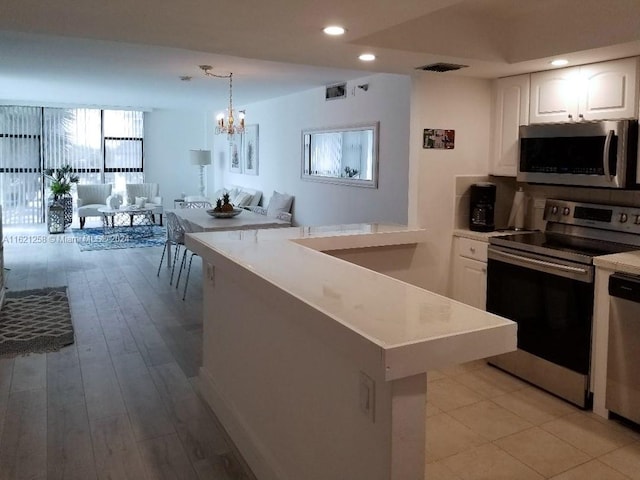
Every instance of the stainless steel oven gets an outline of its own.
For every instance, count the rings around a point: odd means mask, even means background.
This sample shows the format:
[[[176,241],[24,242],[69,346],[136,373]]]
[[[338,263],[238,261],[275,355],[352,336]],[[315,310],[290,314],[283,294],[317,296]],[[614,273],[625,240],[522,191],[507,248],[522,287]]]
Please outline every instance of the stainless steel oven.
[[[586,265],[546,256],[520,252],[514,253],[511,249],[491,246],[488,253],[487,310],[517,322],[518,326],[518,352],[493,359],[493,364],[512,371],[516,367],[520,376],[583,407],[588,405],[590,351],[594,290],[593,286],[594,272],[592,265]]]
[[[509,235],[490,239],[487,272],[487,310],[515,321],[518,325],[518,351],[491,358],[491,363],[584,408],[590,405],[590,372],[594,290],[593,256],[635,249],[640,247],[640,209],[548,200],[545,209],[546,231]]]
[[[610,188],[635,188],[639,181],[637,169],[638,143],[638,122],[633,120],[585,122],[569,124],[553,124],[520,126],[520,157],[518,167],[517,180],[525,182]]]

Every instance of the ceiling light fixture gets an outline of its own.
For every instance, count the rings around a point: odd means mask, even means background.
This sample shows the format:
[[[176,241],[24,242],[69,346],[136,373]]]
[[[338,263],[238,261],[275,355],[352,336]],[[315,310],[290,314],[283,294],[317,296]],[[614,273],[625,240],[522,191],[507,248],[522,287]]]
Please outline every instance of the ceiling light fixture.
[[[215,132],[217,134],[226,134],[230,137],[236,134],[241,134],[245,132],[245,111],[241,109],[238,113],[239,122],[236,123],[235,113],[232,102],[232,79],[233,73],[230,72],[228,75],[218,75],[211,72],[213,66],[207,65],[199,65],[200,69],[208,76],[216,78],[229,78],[229,106],[227,112],[218,114],[216,117],[217,124]]]
[[[376,59],[376,57],[374,54],[370,53],[363,53],[365,54],[361,54],[358,58],[362,61],[368,62]]]
[[[323,29],[323,32],[328,35],[332,36],[336,36],[343,35],[346,31],[347,30],[343,27],[335,25],[331,25],[333,26],[328,26]]]
[[[552,66],[563,66],[568,64],[569,63],[568,60],[564,59],[555,59],[550,62]]]

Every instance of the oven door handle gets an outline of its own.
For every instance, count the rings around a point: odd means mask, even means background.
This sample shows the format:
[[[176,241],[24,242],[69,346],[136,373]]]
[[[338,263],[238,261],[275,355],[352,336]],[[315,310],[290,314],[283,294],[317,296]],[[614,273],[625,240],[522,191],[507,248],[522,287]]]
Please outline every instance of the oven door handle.
[[[489,249],[490,258],[501,257],[508,260],[510,259],[522,264],[527,264],[539,267],[537,268],[547,273],[554,273],[554,271],[560,273],[569,274],[572,276],[582,276],[586,277],[584,281],[591,282],[591,270],[586,268],[571,266],[548,261],[535,259],[498,250]]]
[[[609,160],[611,144],[612,138],[614,134],[614,130],[609,130],[606,137],[604,146],[603,155],[603,165],[604,175],[607,182],[611,182],[612,178],[610,172]]]

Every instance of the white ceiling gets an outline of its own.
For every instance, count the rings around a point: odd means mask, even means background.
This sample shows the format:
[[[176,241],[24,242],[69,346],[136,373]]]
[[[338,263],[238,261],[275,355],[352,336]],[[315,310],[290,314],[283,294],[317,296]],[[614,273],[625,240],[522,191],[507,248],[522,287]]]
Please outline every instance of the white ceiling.
[[[81,1],[3,0],[0,10],[0,101],[4,103],[71,104],[153,108],[220,108],[226,104],[228,82],[204,77],[197,65],[210,63],[216,73],[234,72],[234,104],[240,105],[379,72],[411,74],[417,66],[440,61],[469,65],[466,69],[441,75],[463,75],[489,78],[549,68],[549,59],[561,55],[578,64],[640,54],[640,0],[278,0],[137,0]],[[333,22],[349,28],[345,36],[331,39],[320,30]],[[379,57],[371,65],[359,61],[356,57],[367,50]],[[191,82],[179,81],[181,75],[194,76]]]

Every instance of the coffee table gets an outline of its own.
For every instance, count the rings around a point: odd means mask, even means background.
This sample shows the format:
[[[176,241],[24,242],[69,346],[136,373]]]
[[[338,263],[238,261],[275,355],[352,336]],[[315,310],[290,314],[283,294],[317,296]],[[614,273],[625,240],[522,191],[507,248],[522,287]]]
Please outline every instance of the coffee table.
[[[123,208],[115,209],[104,207],[97,210],[102,214],[103,226],[103,235],[110,235],[119,234],[121,235],[141,237],[145,238],[153,236],[153,229],[154,223],[152,217],[153,208],[141,208],[130,206]]]

